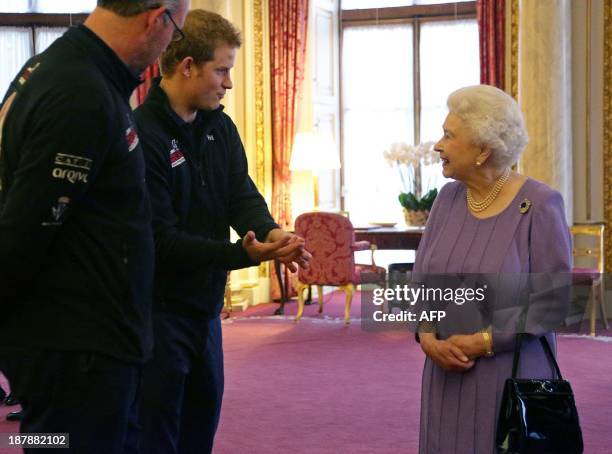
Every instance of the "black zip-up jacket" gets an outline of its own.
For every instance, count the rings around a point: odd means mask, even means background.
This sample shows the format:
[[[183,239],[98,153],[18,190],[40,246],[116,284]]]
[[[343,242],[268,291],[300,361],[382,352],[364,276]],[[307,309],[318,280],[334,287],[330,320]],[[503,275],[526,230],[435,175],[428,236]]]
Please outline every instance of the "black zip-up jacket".
[[[145,165],[128,99],[139,81],[109,47],[85,26],[70,29],[44,52],[28,61],[5,95],[5,113],[0,154],[2,185],[0,219],[0,350],[30,348],[96,351],[130,362],[142,362],[149,356],[151,347],[151,294],[154,260],[154,248],[151,224],[151,210],[145,183]]]
[[[233,244],[229,242],[230,225],[242,237],[251,229],[262,242],[270,230],[278,227],[271,217],[265,202],[249,176],[246,155],[235,124],[220,108],[214,111],[199,111],[193,123],[185,123],[171,108],[165,92],[160,88],[158,78],[153,85],[144,103],[134,112],[144,151],[147,168],[147,183],[153,207],[153,224],[156,247],[156,265],[154,303],[156,310],[176,313],[202,319],[216,318],[222,308],[227,271],[254,265],[239,242]]]

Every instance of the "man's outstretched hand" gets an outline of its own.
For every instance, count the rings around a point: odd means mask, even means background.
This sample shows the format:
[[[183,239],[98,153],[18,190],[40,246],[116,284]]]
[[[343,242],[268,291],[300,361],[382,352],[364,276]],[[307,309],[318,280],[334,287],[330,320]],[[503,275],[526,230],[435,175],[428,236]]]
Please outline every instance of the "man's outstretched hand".
[[[287,239],[289,240],[289,245],[295,245],[295,249],[291,250],[288,254],[280,254],[275,258],[286,265],[291,272],[296,272],[298,267],[306,269],[309,267],[309,263],[312,256],[305,248],[305,243],[304,239],[292,233],[277,228],[271,230],[266,237],[266,242],[275,242]]]
[[[297,265],[307,268],[311,255],[304,248],[304,240],[296,235],[285,232],[280,229],[273,229],[268,235],[265,242],[259,242],[256,237],[253,231],[247,232],[242,241],[243,246],[252,261],[259,262],[276,259],[284,263],[293,272],[297,271]]]

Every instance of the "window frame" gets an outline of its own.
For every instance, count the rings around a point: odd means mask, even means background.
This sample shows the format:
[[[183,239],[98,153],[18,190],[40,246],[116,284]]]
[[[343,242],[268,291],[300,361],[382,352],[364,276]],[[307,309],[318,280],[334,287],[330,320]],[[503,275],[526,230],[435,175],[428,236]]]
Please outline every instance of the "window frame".
[[[340,10],[340,48],[339,67],[341,75],[343,68],[343,42],[344,30],[353,26],[403,24],[412,24],[413,42],[413,85],[414,133],[415,143],[420,143],[421,92],[420,87],[420,28],[423,23],[439,21],[477,19],[476,1],[469,2],[449,3],[429,5],[418,5],[394,7],[346,10]],[[344,123],[343,80],[339,77],[340,93],[339,105],[340,113],[339,126],[340,132],[340,158],[342,169],[345,168]],[[340,173],[341,197],[341,209],[345,211],[345,177],[344,169]]]
[[[80,13],[76,14],[70,13],[0,13],[0,27],[16,27],[29,28],[32,38],[32,45],[31,52],[34,56],[36,47],[36,28],[41,27],[70,27],[71,25],[82,24],[90,14],[86,13]]]

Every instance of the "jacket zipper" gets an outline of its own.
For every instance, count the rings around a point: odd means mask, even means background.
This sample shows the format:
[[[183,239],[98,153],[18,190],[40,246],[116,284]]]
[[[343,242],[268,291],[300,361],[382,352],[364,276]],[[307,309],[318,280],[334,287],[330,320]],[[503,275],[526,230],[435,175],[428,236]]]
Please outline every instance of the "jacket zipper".
[[[207,156],[205,142],[203,138],[205,134],[200,135],[200,140],[196,141],[195,145],[199,148],[200,156],[201,160],[199,164],[199,169],[201,184],[204,188],[206,185],[206,178],[205,178],[207,167]]]

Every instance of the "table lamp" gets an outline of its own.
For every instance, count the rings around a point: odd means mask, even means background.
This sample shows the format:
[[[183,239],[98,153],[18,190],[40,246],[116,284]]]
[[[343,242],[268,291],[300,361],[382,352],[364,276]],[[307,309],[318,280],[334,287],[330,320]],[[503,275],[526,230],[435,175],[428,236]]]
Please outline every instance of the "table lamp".
[[[319,202],[319,185],[317,172],[325,170],[335,170],[341,167],[337,149],[333,137],[329,134],[318,132],[301,132],[296,134],[292,151],[289,167],[291,171],[311,171],[313,179],[314,199],[314,209],[317,210]]]

